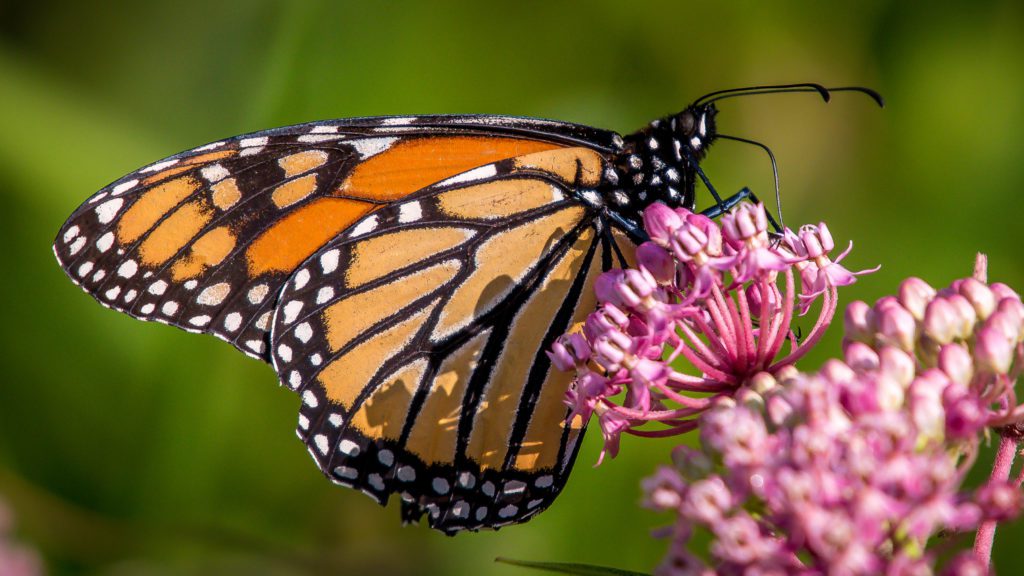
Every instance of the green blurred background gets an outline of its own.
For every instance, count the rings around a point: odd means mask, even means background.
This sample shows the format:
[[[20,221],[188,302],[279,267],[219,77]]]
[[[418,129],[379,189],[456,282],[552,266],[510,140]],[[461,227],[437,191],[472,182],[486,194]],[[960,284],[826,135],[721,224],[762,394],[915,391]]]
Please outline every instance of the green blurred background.
[[[334,487],[321,476],[293,432],[299,398],[278,386],[272,370],[216,340],[126,318],[102,308],[67,281],[50,254],[50,242],[64,219],[87,196],[122,174],[174,152],[230,135],[308,120],[365,115],[477,112],[551,117],[629,132],[711,90],[762,83],[806,81],[872,86],[888,98],[884,111],[856,94],[837,95],[828,106],[811,95],[776,95],[722,102],[719,129],[770,144],[779,160],[788,223],[827,221],[839,244],[855,239],[851,268],[884,267],[844,292],[846,301],[892,294],[901,278],[916,274],[938,286],[970,272],[975,251],[989,253],[991,277],[1024,289],[1020,218],[1024,200],[1024,5],[1015,1],[936,4],[871,1],[858,3],[564,2],[303,2],[178,0],[161,2],[54,0],[0,3],[0,244],[3,256],[0,410],[0,492],[17,514],[19,539],[38,548],[52,573],[114,574],[307,573],[525,574],[524,570],[492,563],[494,557],[584,562],[650,571],[665,550],[648,532],[666,520],[638,507],[640,479],[666,460],[671,443],[625,439],[621,457],[594,469],[600,438],[590,435],[565,492],[551,509],[526,525],[451,539],[423,528],[400,528],[396,506],[383,511],[362,494]],[[723,192],[747,185],[769,196],[772,173],[761,151],[722,141],[704,167]],[[1016,554],[1024,529],[1011,526],[996,538],[997,566],[1006,574],[1024,566]],[[806,368],[837,352],[835,327]]]

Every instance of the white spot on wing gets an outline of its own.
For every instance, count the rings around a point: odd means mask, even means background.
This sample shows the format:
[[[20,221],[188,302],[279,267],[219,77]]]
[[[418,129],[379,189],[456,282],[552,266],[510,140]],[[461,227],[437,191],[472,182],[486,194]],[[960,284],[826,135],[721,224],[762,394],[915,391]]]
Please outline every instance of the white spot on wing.
[[[83,277],[87,275],[93,270],[94,264],[92,261],[88,261],[79,266],[78,271],[78,276]]]
[[[256,328],[264,331],[268,330],[271,317],[271,313],[268,311],[260,315],[255,324]]]
[[[280,344],[277,350],[277,355],[282,361],[286,363],[291,362],[292,358],[292,348],[285,344]]]
[[[323,286],[318,292],[316,298],[316,304],[323,304],[329,301],[334,295],[334,291],[333,287],[329,286]]]
[[[242,325],[242,315],[236,312],[233,312],[225,317],[224,318],[224,328],[226,328],[228,332],[233,332],[239,329]]]
[[[168,285],[166,281],[162,280],[158,280],[150,285],[148,288],[148,292],[158,296],[164,294]]]
[[[120,287],[115,286],[105,292],[105,297],[109,300],[115,300],[120,293]]]
[[[495,176],[497,172],[495,164],[488,164],[462,173],[447,179],[439,183],[438,186],[444,186],[485,179]]]
[[[449,491],[450,487],[449,483],[446,479],[438,477],[433,479],[432,486],[435,492],[439,494],[445,494]]]
[[[138,184],[139,180],[134,179],[119,184],[115,186],[112,190],[112,194],[116,196],[121,194],[133,188]]]
[[[177,303],[173,301],[168,301],[162,306],[161,310],[163,314],[169,316],[175,314],[178,310],[179,307]]]
[[[422,208],[419,201],[412,201],[401,205],[399,208],[399,223],[406,223],[418,221],[422,216]]]
[[[338,448],[340,452],[352,457],[358,456],[360,452],[360,448],[358,444],[349,439],[343,439],[339,444]]]
[[[314,393],[310,390],[306,390],[303,394],[302,398],[304,403],[311,408],[316,408],[318,405],[318,401]]]
[[[297,137],[297,142],[308,143],[316,143],[339,140],[345,136],[338,134],[305,134]]]
[[[391,118],[385,118],[381,120],[381,125],[388,126],[402,125],[406,125],[411,123],[417,119],[414,117],[395,117]]]
[[[371,232],[376,229],[379,221],[378,216],[375,214],[368,217],[355,226],[350,233],[350,237],[357,237]]]
[[[314,442],[318,451],[324,455],[328,452],[328,440],[326,436],[327,435],[319,434],[314,437]]]
[[[82,249],[85,244],[87,240],[84,236],[80,236],[74,240],[69,247],[69,255],[74,255]],[[110,234],[111,243],[113,239],[113,234]]]
[[[110,249],[114,241],[114,236],[113,232],[107,232],[96,241],[96,245],[97,249],[101,252],[105,252]],[[84,241],[84,237],[81,237],[80,240]],[[75,252],[73,250],[72,254]]]
[[[242,149],[239,154],[239,156],[248,156],[258,154],[269,141],[269,137],[257,137],[255,138],[249,138],[243,139],[238,143]]]
[[[396,470],[396,475],[399,480],[403,482],[410,482],[414,480],[416,476],[414,469],[409,466],[401,466]]]
[[[180,161],[177,159],[173,159],[160,162],[156,163],[149,166],[139,171],[143,173],[150,172],[155,172],[171,166],[178,163]]]
[[[230,172],[219,163],[202,168],[200,172],[203,178],[212,183],[222,180],[230,175]]]
[[[333,125],[316,125],[311,129],[310,133],[325,133],[323,134],[337,133],[340,127]]]
[[[63,236],[63,239],[66,244],[76,237],[79,233],[79,228],[76,224],[67,230]]]
[[[269,291],[269,286],[265,284],[260,284],[250,289],[247,296],[251,304],[260,304],[267,295]]]
[[[241,314],[237,312],[234,312],[227,315],[224,321],[224,325],[227,330],[232,332],[237,331],[241,324],[242,318]]]
[[[292,300],[283,307],[284,316],[283,317],[283,323],[289,324],[295,320],[303,307],[303,302],[296,300]]]
[[[392,137],[381,137],[379,138],[370,138],[349,141],[358,154],[364,159],[380,153],[388,149],[398,138]]]
[[[106,201],[95,209],[99,223],[106,224],[113,220],[123,205],[125,199],[121,198],[117,198]]]
[[[265,346],[264,342],[259,340],[249,340],[244,343],[249,349],[261,355],[264,352]]]
[[[195,326],[206,326],[210,322],[211,318],[209,315],[199,315],[201,316],[196,316],[189,319],[189,323]]]
[[[515,515],[518,510],[517,506],[510,504],[499,510],[498,515],[503,518],[507,518]]]
[[[198,152],[211,150],[220,147],[224,145],[224,142],[216,142],[199,147],[194,150]]]
[[[312,338],[313,333],[311,325],[306,321],[295,328],[295,335],[301,342],[306,343]]]
[[[133,260],[127,260],[121,264],[117,272],[119,276],[126,278],[130,278],[136,274],[138,269],[137,263]]]
[[[331,273],[337,268],[339,261],[339,249],[333,249],[321,255],[320,260],[323,272],[325,274]]]
[[[307,269],[303,269],[296,273],[294,281],[294,289],[298,290],[303,288],[308,282],[310,278],[310,274]]]
[[[239,141],[239,146],[243,148],[254,147],[261,147],[266,145],[269,141],[269,137],[263,136],[265,137],[260,137],[246,138]]]

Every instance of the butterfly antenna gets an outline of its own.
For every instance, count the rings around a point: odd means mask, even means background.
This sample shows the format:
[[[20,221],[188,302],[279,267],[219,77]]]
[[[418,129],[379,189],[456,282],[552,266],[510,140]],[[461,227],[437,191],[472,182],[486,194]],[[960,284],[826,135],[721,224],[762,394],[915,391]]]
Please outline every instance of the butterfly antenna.
[[[703,104],[707,104],[721,99],[744,95],[767,94],[791,92],[802,92],[813,91],[819,93],[825,102],[830,101],[830,94],[828,89],[821,85],[814,83],[800,83],[796,84],[765,85],[719,90],[706,94],[697,99],[692,105],[697,106]]]
[[[825,102],[830,102],[832,92],[857,92],[867,95],[881,107],[884,107],[884,100],[878,92],[868,88],[857,86],[848,86],[829,88],[813,83],[802,83],[802,84],[768,85],[722,90],[709,93],[696,100],[693,105],[705,105],[720,100],[740,96],[797,92],[817,92]]]
[[[774,180],[774,187],[777,206],[777,212],[781,229],[785,229],[781,200],[779,177],[776,160],[772,151],[763,143],[748,139],[721,134],[717,134],[718,138],[726,139],[757,146],[766,152],[771,162]]]

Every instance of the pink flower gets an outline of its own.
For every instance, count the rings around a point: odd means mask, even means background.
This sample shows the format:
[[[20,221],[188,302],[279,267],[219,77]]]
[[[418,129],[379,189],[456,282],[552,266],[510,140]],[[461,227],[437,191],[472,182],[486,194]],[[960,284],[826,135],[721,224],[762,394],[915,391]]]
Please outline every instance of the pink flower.
[[[1024,365],[1024,314],[1018,297],[1007,289],[964,280],[938,292],[915,278],[901,285],[900,296],[880,299],[874,306],[855,302],[846,313],[845,360],[831,360],[815,373],[801,373],[793,369],[761,374],[732,398],[718,396],[699,418],[701,449],[678,449],[674,469],[660,469],[658,479],[644,484],[677,518],[662,574],[673,575],[712,569],[721,574],[793,573],[828,574],[976,573],[987,574],[985,526],[1016,518],[1021,514],[1023,473],[1012,480],[1006,477],[1024,425],[1024,414],[1011,385]],[[992,479],[973,491],[963,485],[966,472],[985,439],[986,428],[1004,431]],[[939,532],[954,533],[979,530],[975,553],[946,562],[928,547]],[[711,534],[709,565],[690,548],[697,527]],[[686,572],[671,571],[672,559],[685,559]]]
[[[698,417],[716,398],[732,396],[763,373],[775,374],[797,362],[823,334],[836,310],[837,287],[854,281],[826,257],[832,241],[826,227],[802,228],[800,236],[787,232],[794,240],[781,244],[770,239],[764,205],[743,204],[719,223],[700,214],[655,203],[644,211],[644,224],[651,239],[637,248],[638,269],[611,270],[600,276],[594,288],[600,308],[585,320],[582,332],[561,337],[548,352],[556,369],[577,371],[577,379],[567,398],[574,415],[588,417],[596,409],[600,414],[607,453],[615,455],[621,433],[644,436],[665,436],[695,429]],[[792,332],[796,308],[808,313],[812,302],[799,293],[823,296],[817,319],[800,342]],[[695,367],[699,375],[676,368],[677,361]],[[795,277],[802,277],[799,289]]]

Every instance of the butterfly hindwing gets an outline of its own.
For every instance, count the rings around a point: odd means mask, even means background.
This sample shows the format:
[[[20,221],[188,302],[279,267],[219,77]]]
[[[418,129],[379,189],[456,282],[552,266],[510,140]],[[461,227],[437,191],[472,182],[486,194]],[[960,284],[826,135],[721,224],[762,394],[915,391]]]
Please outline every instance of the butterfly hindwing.
[[[268,361],[267,334],[280,287],[301,262],[364,216],[452,175],[499,160],[560,148],[584,140],[596,148],[615,146],[613,133],[557,122],[489,116],[434,116],[401,118],[371,118],[311,123],[235,137],[178,154],[135,172],[107,186],[79,208],[62,227],[53,250],[68,276],[103,304],[141,319],[167,323],[190,331],[210,333],[225,339],[249,355]]]
[[[587,314],[596,304],[589,287],[598,273],[612,264],[611,233],[585,195],[601,174],[602,156],[587,148],[566,148],[533,153],[485,165],[442,181],[362,219],[300,266],[283,289],[272,332],[272,358],[282,382],[300,393],[303,400],[298,430],[321,469],[335,482],[359,488],[382,503],[394,492],[403,498],[403,517],[413,521],[426,512],[431,525],[447,532],[520,522],[545,509],[559,492],[575,456],[583,423],[563,424],[567,411],[562,401],[571,377],[552,369],[545,353],[553,339]]]

